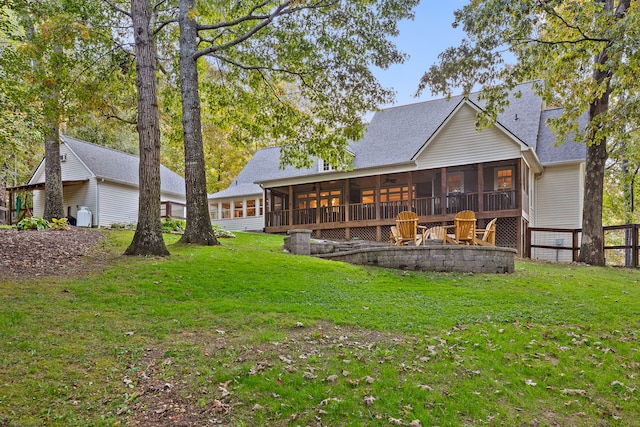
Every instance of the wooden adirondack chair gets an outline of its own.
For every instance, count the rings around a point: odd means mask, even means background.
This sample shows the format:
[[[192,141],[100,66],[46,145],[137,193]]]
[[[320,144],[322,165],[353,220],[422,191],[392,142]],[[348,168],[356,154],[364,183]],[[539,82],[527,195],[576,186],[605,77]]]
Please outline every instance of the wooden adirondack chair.
[[[446,228],[442,226],[435,226],[426,230],[425,235],[426,239],[437,240],[443,241],[448,240],[449,243],[456,243],[451,236],[450,238],[447,234]]]
[[[396,218],[396,225],[391,227],[390,240],[390,244],[393,246],[401,246],[408,245],[411,241],[415,246],[419,246],[424,240],[425,236],[424,233],[427,227],[418,226],[418,215],[412,212],[404,211],[405,212],[400,212]]]
[[[486,246],[495,246],[496,228],[496,224],[497,218],[495,218],[486,225],[485,229],[477,229],[475,234],[479,235],[482,234],[481,239],[476,239],[476,244]]]
[[[474,211],[465,210],[457,213],[454,218],[454,225],[448,226],[444,226],[445,229],[453,229],[453,234],[448,236],[448,238],[442,240],[444,245],[448,242],[461,245],[471,245],[476,244],[476,220]]]

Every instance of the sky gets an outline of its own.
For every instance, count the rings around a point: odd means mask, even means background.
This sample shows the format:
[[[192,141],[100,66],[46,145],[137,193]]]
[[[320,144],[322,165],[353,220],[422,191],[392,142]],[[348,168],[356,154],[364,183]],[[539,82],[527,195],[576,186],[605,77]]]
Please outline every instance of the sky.
[[[408,54],[409,58],[402,64],[395,65],[386,70],[376,69],[374,73],[383,86],[393,88],[396,92],[396,102],[382,107],[387,107],[393,105],[404,105],[441,97],[441,95],[433,96],[428,88],[424,90],[419,98],[413,97],[417,89],[421,77],[430,66],[438,61],[438,55],[448,47],[457,46],[465,34],[460,28],[454,29],[451,25],[454,19],[453,12],[468,3],[468,0],[423,0],[415,10],[415,19],[411,21],[402,21],[399,25],[400,34],[395,41],[400,50]]]

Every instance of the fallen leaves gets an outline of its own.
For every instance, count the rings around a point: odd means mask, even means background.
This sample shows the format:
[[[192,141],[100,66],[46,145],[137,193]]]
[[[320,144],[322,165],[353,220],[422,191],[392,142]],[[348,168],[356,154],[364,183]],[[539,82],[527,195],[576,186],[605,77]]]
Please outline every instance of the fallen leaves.
[[[559,391],[563,394],[570,395],[576,395],[585,396],[587,395],[587,391],[582,389],[563,389]]]

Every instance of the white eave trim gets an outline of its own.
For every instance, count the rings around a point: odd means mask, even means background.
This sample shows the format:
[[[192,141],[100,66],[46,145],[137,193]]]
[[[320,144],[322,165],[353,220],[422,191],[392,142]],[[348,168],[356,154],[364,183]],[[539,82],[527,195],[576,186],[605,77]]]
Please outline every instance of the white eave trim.
[[[310,183],[338,180],[349,178],[353,178],[366,177],[374,175],[392,173],[400,173],[415,170],[416,164],[414,161],[392,164],[366,167],[344,172],[336,171],[316,173],[294,177],[259,181],[255,181],[256,184],[269,188],[290,185],[296,185]],[[371,171],[376,171],[372,175]]]

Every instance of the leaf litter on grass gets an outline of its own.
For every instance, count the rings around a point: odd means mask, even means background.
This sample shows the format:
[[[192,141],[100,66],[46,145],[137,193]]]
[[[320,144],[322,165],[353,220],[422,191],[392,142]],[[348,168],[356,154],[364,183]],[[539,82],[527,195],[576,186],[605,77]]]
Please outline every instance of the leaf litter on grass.
[[[598,350],[603,344],[588,349],[584,344],[570,347],[564,355],[551,356],[538,350],[558,348],[557,338],[570,342],[576,333],[572,326],[564,334],[548,331],[549,327],[530,324],[526,330],[534,332],[536,339],[521,343],[514,341],[512,332],[521,328],[521,324],[495,325],[492,333],[486,327],[457,325],[443,334],[431,336],[397,335],[320,322],[303,328],[291,327],[280,341],[261,342],[240,331],[228,330],[224,336],[191,334],[169,340],[179,349],[150,349],[138,364],[136,380],[137,399],[130,408],[132,425],[156,426],[213,424],[234,425],[387,425],[391,422],[398,425],[457,425],[487,423],[494,425],[528,424],[537,425],[597,425],[589,422],[590,417],[597,415],[613,420],[623,420],[628,406],[637,401],[637,366],[630,361],[629,384],[615,380],[604,384],[620,393],[620,402],[595,397],[594,388],[601,387],[602,379],[581,378],[581,363],[594,363],[613,352],[603,352],[586,361],[578,361],[575,352]],[[163,362],[168,353],[177,355],[170,366]],[[492,359],[492,354],[504,354],[502,361]],[[486,408],[500,408],[489,414]],[[543,402],[544,410],[536,401]]]

